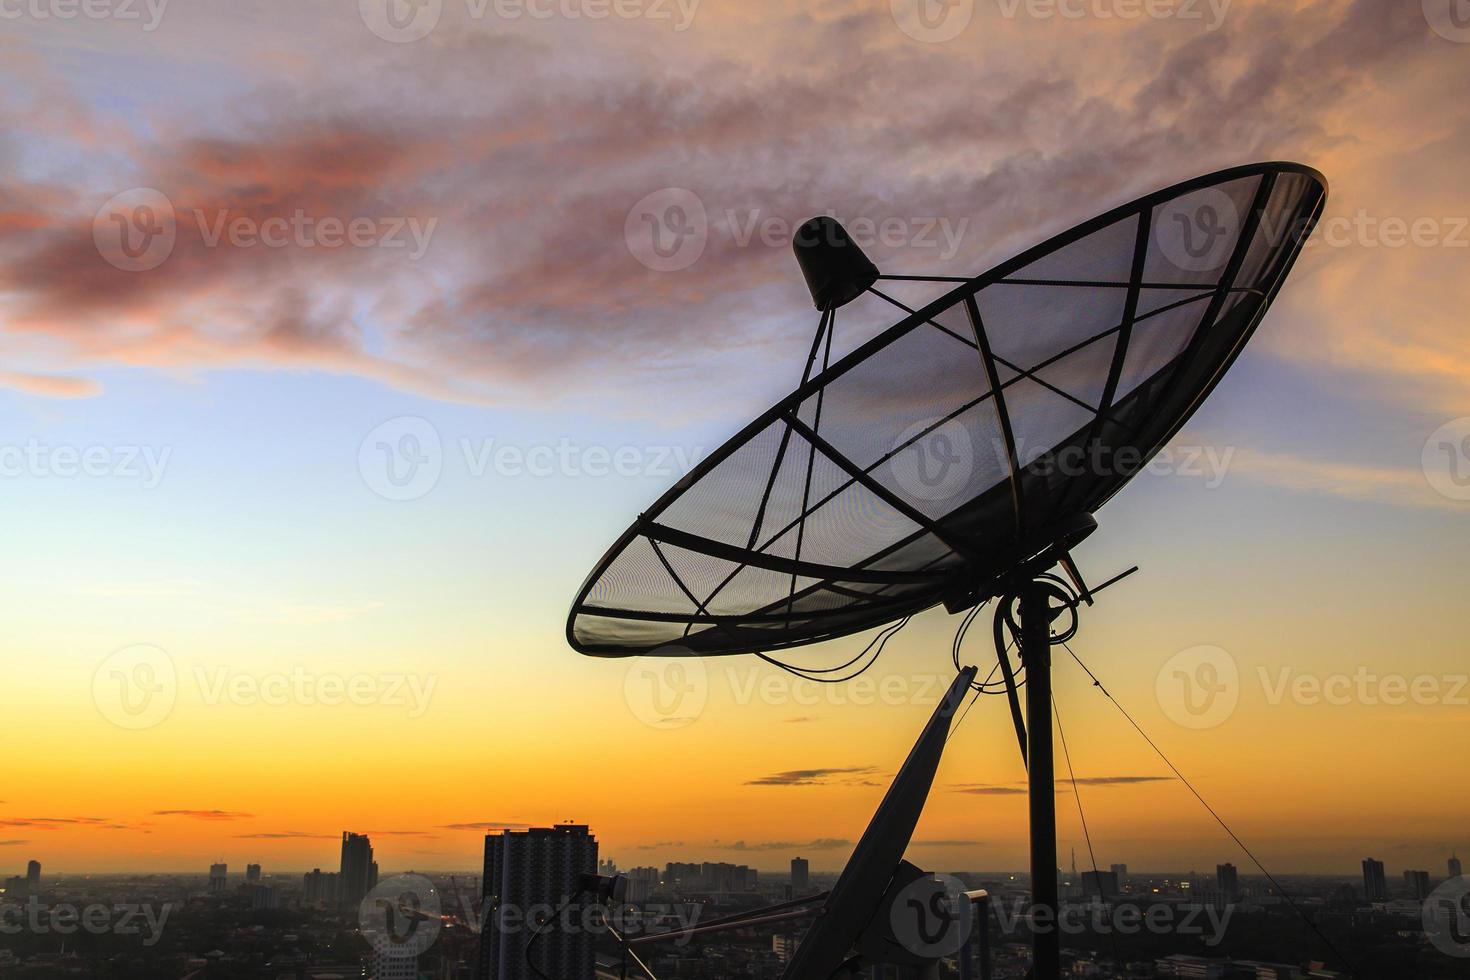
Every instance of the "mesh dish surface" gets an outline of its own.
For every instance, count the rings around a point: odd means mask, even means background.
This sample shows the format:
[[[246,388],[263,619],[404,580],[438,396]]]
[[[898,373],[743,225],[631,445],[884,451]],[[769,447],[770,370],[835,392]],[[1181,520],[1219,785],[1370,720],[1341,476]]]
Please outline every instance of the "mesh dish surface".
[[[851,634],[915,613],[996,577],[1049,543],[1047,529],[1102,506],[1171,439],[1222,376],[1260,322],[1324,206],[1327,182],[1318,172],[1296,164],[1270,163],[1233,169],[1168,188],[1097,217],[967,282],[895,323],[817,374],[713,453],[652,506],[608,551],[581,588],[568,618],[567,639],[580,652],[601,656],[730,654],[785,648]]]

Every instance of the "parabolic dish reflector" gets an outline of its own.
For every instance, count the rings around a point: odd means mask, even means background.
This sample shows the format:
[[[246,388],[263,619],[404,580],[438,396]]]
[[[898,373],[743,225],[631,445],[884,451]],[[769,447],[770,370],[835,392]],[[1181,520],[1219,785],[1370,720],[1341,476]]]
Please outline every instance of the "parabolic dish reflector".
[[[1237,168],[1176,185],[1101,215],[970,280],[897,322],[811,378],[708,457],[644,513],[599,562],[577,595],[566,629],[572,647],[590,655],[717,655],[781,649],[861,632],[946,601],[973,601],[1015,565],[1046,550],[1112,496],[1172,438],[1223,375],[1263,317],[1325,204],[1326,181],[1317,171],[1294,163],[1270,163]]]

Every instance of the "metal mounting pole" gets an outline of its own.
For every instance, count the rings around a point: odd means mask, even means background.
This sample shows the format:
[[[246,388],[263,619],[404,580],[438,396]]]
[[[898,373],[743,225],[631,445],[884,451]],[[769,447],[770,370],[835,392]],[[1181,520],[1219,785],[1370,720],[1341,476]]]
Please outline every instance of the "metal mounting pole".
[[[1018,590],[1021,624],[1021,654],[1025,667],[1027,751],[1030,816],[1030,844],[1034,955],[1033,980],[1060,980],[1060,934],[1057,921],[1058,901],[1055,794],[1052,732],[1050,615],[1047,590],[1040,582],[1026,581]]]

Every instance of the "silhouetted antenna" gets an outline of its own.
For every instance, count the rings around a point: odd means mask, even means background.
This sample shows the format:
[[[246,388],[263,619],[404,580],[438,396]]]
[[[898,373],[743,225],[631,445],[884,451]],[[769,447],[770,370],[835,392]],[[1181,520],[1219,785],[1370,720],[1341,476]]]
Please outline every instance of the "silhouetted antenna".
[[[820,316],[800,386],[706,458],[635,521],[596,565],[575,598],[567,623],[568,643],[586,655],[679,657],[752,653],[808,679],[846,680],[875,663],[884,643],[908,617],[938,605],[965,614],[953,650],[961,693],[1006,694],[1029,775],[1033,903],[1053,913],[1058,907],[1050,649],[1077,633],[1079,609],[1134,568],[1089,588],[1071,552],[1098,527],[1093,514],[1172,439],[1226,372],[1266,313],[1325,205],[1326,179],[1298,163],[1267,163],[1236,168],[1175,185],[1098,216],[973,278],[883,275],[838,221],[821,216],[802,225],[792,246]],[[913,964],[871,932],[896,881],[918,870],[898,863],[930,786],[900,773],[869,829],[884,845],[857,849],[839,883],[787,969],[786,980],[819,980],[866,962]],[[856,658],[827,668],[789,664],[772,653],[877,628],[888,627]],[[983,682],[960,663],[960,643],[979,606],[997,599],[993,632],[998,662]],[[886,310],[890,325],[832,362],[837,310]],[[1035,930],[1035,978],[1059,976],[1059,933]],[[932,745],[938,714],[916,746]],[[946,733],[960,699],[943,714]]]

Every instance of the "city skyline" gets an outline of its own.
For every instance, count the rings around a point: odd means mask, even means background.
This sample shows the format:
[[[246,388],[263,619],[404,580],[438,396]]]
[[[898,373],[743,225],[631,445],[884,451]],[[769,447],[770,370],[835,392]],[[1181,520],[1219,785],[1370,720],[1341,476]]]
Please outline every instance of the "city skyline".
[[[636,867],[692,858],[778,870],[799,854],[821,872],[839,868],[946,683],[957,618],[931,609],[894,637],[866,687],[802,685],[750,656],[680,664],[579,657],[566,647],[564,616],[584,574],[636,513],[800,379],[812,314],[788,232],[813,213],[876,227],[868,252],[885,270],[969,276],[1079,221],[1168,183],[1250,160],[1302,160],[1330,178],[1329,211],[1255,339],[1161,462],[1109,503],[1077,557],[1092,581],[1141,566],[1087,609],[1074,650],[1272,871],[1356,875],[1364,855],[1436,875],[1469,847],[1463,797],[1470,759],[1442,747],[1462,741],[1470,702],[1461,635],[1470,342],[1466,340],[1470,111],[1458,98],[1468,46],[1420,3],[1237,0],[1221,20],[1048,18],[981,5],[955,37],[921,37],[887,5],[702,3],[689,21],[478,20],[454,3],[422,39],[390,39],[359,5],[198,1],[146,21],[7,19],[0,60],[0,260],[0,501],[13,516],[6,544],[5,719],[28,747],[9,760],[0,802],[0,867],[31,854],[55,874],[332,867],[343,826],[371,837],[385,868],[476,868],[484,832],[578,821],[596,827],[601,848]],[[1078,784],[1059,768],[1058,847],[1084,853],[1079,794],[1101,866],[1250,869],[1199,804],[1070,658],[1057,658],[1056,698]],[[957,726],[909,854],[926,868],[1025,868],[1027,788],[1004,698],[982,698]],[[155,268],[99,243],[146,207],[175,215],[171,249]],[[637,234],[697,200],[706,217],[699,256],[673,270]],[[329,245],[325,220],[370,219],[371,243]],[[837,321],[840,349],[876,328],[855,311]],[[995,656],[977,629],[962,656],[988,670]],[[869,639],[854,636],[812,654],[841,662]],[[281,247],[260,241],[265,220],[286,222]]]

